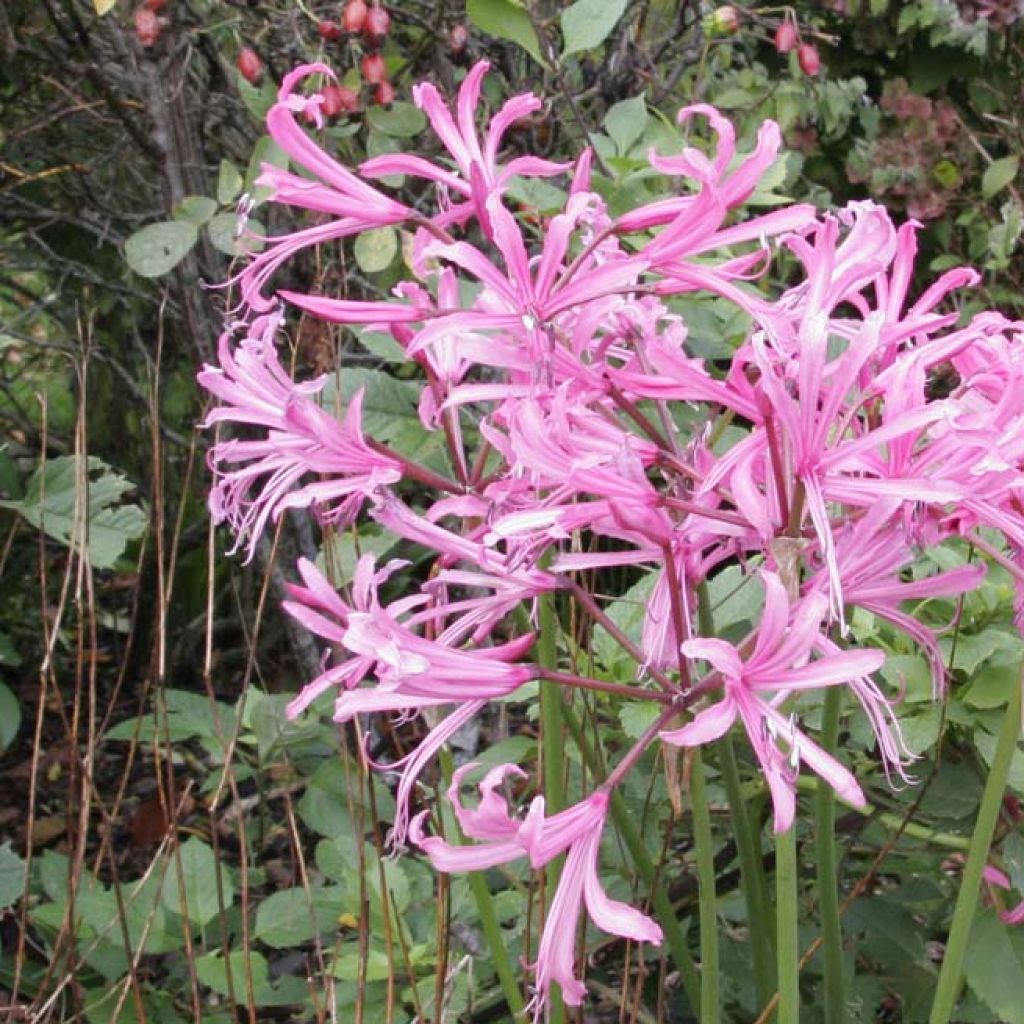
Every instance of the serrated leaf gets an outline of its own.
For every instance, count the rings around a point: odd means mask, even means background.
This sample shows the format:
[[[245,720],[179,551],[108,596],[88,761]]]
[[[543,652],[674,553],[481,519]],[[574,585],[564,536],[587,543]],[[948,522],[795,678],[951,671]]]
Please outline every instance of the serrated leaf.
[[[984,173],[981,185],[982,193],[985,198],[990,198],[1012,182],[1018,173],[1019,165],[1019,158],[1016,154],[997,160],[990,164]]]
[[[125,258],[130,268],[141,276],[153,279],[169,272],[184,258],[196,243],[199,234],[195,224],[184,221],[166,221],[149,225],[132,234],[125,242]]]
[[[0,847],[0,910],[4,910],[14,904],[22,895],[25,883],[25,862],[12,850],[10,842],[4,842]]]
[[[975,920],[971,933],[964,962],[964,974],[971,989],[994,1013],[1001,1024],[1024,1024],[1024,1000],[1020,997],[1024,990],[1024,969],[1007,932],[1007,927],[993,910],[984,910]]]
[[[510,40],[523,48],[541,65],[547,65],[541,53],[539,41],[528,12],[512,0],[467,0],[466,11],[468,19],[472,25],[481,31],[497,38]]]
[[[236,257],[261,251],[266,247],[262,237],[267,231],[261,221],[251,217],[246,220],[244,230],[239,235],[239,213],[229,211],[218,214],[212,218],[206,226],[211,243],[220,251],[230,256]]]
[[[578,0],[562,11],[561,22],[563,41],[563,56],[576,52],[592,49],[599,45],[609,36],[626,9],[627,0]]]
[[[377,105],[370,106],[366,112],[365,119],[372,128],[387,135],[400,138],[413,137],[421,133],[426,127],[427,122],[426,117],[420,109],[410,102],[396,101],[388,108]]]
[[[387,226],[362,232],[355,238],[354,253],[357,264],[365,273],[378,273],[390,266],[398,252],[399,245],[397,233],[393,227]]]
[[[213,217],[217,210],[217,202],[210,197],[199,195],[190,195],[185,197],[173,208],[172,215],[175,220],[200,226],[206,223]]]
[[[84,485],[81,456],[65,456],[49,460],[34,473],[27,484],[25,496],[17,501],[0,501],[0,506],[15,510],[34,526],[43,529],[47,535],[70,547],[79,545],[82,537],[82,517],[88,524],[87,542],[90,563],[96,568],[112,568],[128,542],[143,536],[148,523],[147,515],[136,505],[117,504],[135,486],[98,458],[89,456],[84,473],[87,478],[87,502],[84,494],[78,502],[78,492]]]
[[[226,159],[222,159],[219,169],[216,192],[217,201],[222,205],[227,205],[235,201],[243,187],[243,178],[241,173],[233,163]]]
[[[201,928],[218,915],[220,907],[218,892],[218,865],[212,849],[198,838],[192,837],[179,847],[178,856],[170,855],[170,861],[163,882],[161,898],[165,908],[186,917]],[[225,908],[230,907],[234,899],[234,887],[228,872],[223,870],[220,874],[220,890]],[[183,888],[185,900],[181,900]]]
[[[641,136],[647,124],[648,116],[644,93],[635,97],[618,102],[609,109],[604,119],[605,130],[615,143],[620,156],[626,156]]]

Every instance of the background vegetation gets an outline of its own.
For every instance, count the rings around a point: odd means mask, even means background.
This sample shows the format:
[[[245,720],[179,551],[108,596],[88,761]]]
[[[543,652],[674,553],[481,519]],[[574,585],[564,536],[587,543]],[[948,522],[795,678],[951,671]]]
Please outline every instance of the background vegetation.
[[[296,63],[323,58],[359,96],[359,110],[336,118],[323,133],[344,160],[420,146],[425,120],[410,102],[410,84],[427,76],[451,91],[473,59],[492,61],[491,99],[533,89],[549,104],[514,134],[517,148],[558,158],[594,146],[601,189],[614,209],[646,195],[642,156],[685,102],[710,101],[730,113],[747,142],[766,116],[779,120],[790,148],[754,201],[811,200],[822,207],[868,196],[924,223],[921,266],[931,274],[967,262],[984,272],[970,308],[1022,305],[1020,243],[1024,12],[1014,0],[853,0],[753,8],[674,0],[399,1],[380,49],[397,101],[385,108],[364,78],[365,40],[320,28],[342,18],[338,0],[167,0],[141,21],[129,0],[9,0],[0,10],[0,829],[0,1018],[48,1021],[509,1020],[469,879],[438,877],[416,857],[382,857],[392,800],[386,776],[370,783],[353,757],[357,737],[326,722],[287,724],[282,707],[319,664],[320,652],[275,607],[296,553],[319,559],[344,581],[358,551],[388,551],[388,539],[373,533],[321,537],[306,520],[288,520],[249,566],[229,555],[205,512],[206,473],[195,372],[211,356],[225,315],[225,293],[214,289],[241,257],[234,209],[243,193],[256,200],[249,224],[278,232],[290,226],[253,187],[260,161],[282,159],[260,124],[281,75]],[[927,667],[917,651],[893,648],[887,671],[906,684],[904,722],[920,785],[899,793],[875,778],[871,814],[841,817],[849,965],[858,964],[850,1021],[923,1021],[999,719],[1024,649],[1012,622],[1012,588],[996,572],[964,605],[917,609],[932,623],[959,622],[943,643],[955,683],[945,708],[932,707]],[[650,763],[635,783],[613,886],[654,885],[686,927],[697,901],[690,839],[675,827],[679,766]],[[401,448],[431,445],[385,339],[293,324],[295,366],[303,374],[345,366],[341,388],[367,387],[367,430]],[[609,946],[592,950],[592,1021],[692,1021],[685,964]],[[976,921],[959,1021],[1024,1021],[1024,942],[988,909]],[[734,846],[726,826],[716,832],[725,997],[732,1020],[752,1021],[762,1009],[752,985]],[[382,295],[397,276],[403,240],[389,230],[361,240],[353,253],[324,249],[287,272],[341,293]],[[489,894],[513,964],[528,956],[538,884],[526,871],[489,878]],[[490,763],[532,756],[536,726],[511,705],[455,747]],[[578,702],[574,772],[600,762],[602,744],[643,732],[631,709]],[[1018,749],[997,835],[1005,868],[1022,889],[1024,756]],[[691,310],[701,356],[714,359],[740,340],[712,301]],[[816,76],[774,46],[779,20],[792,17],[822,60]],[[624,578],[615,617],[627,632],[638,630],[644,583]],[[865,777],[874,763],[871,734],[851,718],[843,740]],[[377,757],[393,760],[409,737],[380,722],[370,739]],[[610,677],[623,670],[608,635],[593,633],[593,657]],[[537,187],[519,196],[525,216],[542,216],[552,197]],[[235,67],[241,50],[252,48],[266,70],[254,84]],[[884,647],[894,642],[875,621],[855,621],[855,632]],[[819,966],[812,955],[803,972],[812,1022]],[[723,580],[721,625],[744,621]],[[763,785],[748,771],[751,805],[764,804]]]

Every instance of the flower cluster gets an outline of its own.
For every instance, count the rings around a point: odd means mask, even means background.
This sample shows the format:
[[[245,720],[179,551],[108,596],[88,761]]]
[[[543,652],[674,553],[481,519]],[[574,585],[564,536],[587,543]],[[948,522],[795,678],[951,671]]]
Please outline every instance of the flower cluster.
[[[709,106],[686,107],[678,119],[694,137],[706,123],[714,140],[649,158],[652,176],[663,175],[665,194],[616,217],[592,185],[589,151],[570,166],[525,156],[502,162],[503,134],[538,103],[531,95],[509,99],[480,136],[477,121],[485,62],[468,72],[452,110],[431,84],[413,93],[444,149],[438,160],[403,153],[370,159],[355,173],[337,163],[301,125],[322,99],[310,85],[331,72],[317,64],[289,74],[267,119],[270,133],[301,173],[266,165],[261,181],[279,202],[321,214],[314,226],[270,240],[237,277],[243,319],[221,339],[219,365],[205,368],[199,380],[221,403],[206,422],[240,430],[214,445],[212,510],[248,548],[285,509],[312,509],[327,523],[345,523],[366,515],[395,536],[434,553],[434,567],[418,590],[385,605],[377,592],[397,567],[362,558],[345,597],[305,561],[286,609],[332,648],[335,661],[291,703],[292,715],[332,692],[339,721],[364,713],[431,714],[432,730],[402,763],[394,840],[420,848],[441,871],[473,870],[526,856],[534,867],[568,854],[537,952],[538,1008],[554,981],[573,1005],[585,996],[573,962],[580,910],[610,933],[656,944],[661,931],[645,914],[607,898],[596,873],[609,794],[651,743],[691,747],[712,742],[741,722],[770,790],[777,832],[792,827],[801,764],[855,806],[866,801],[860,784],[842,760],[813,741],[798,720],[797,700],[809,690],[844,686],[868,715],[885,769],[900,776],[907,762],[892,699],[874,677],[885,655],[853,644],[846,622],[858,607],[902,630],[929,658],[938,695],[946,682],[935,633],[908,613],[905,602],[960,595],[980,584],[985,568],[973,564],[929,575],[908,571],[923,548],[969,537],[1024,580],[1024,358],[1020,326],[988,313],[963,324],[948,298],[977,279],[970,269],[951,270],[920,294],[912,295],[917,224],[894,225],[884,209],[865,201],[826,215],[800,204],[745,218],[741,209],[779,154],[779,128],[765,121],[748,153],[740,154],[732,125]],[[657,702],[655,724],[588,797],[553,815],[536,796],[523,817],[511,813],[498,787],[525,774],[508,763],[486,773],[475,809],[462,806],[459,769],[448,796],[473,846],[453,846],[431,835],[427,813],[411,816],[417,777],[451,733],[487,705],[538,679]],[[289,308],[335,323],[387,330],[422,371],[421,417],[426,429],[443,431],[451,472],[443,476],[365,436],[358,394],[340,422],[317,399],[323,381],[295,384],[283,368],[274,342]],[[388,225],[408,232],[408,276],[387,300],[366,300],[273,289],[273,275],[297,251]],[[541,600],[603,625],[636,662],[636,674],[618,681],[560,672],[531,661],[534,634],[523,630]],[[647,568],[655,581],[637,642],[618,631],[579,574],[624,566]],[[764,599],[749,634],[733,643],[711,633],[706,583],[725,567],[740,565]],[[746,335],[726,367],[693,357],[685,308],[700,294],[745,316]],[[513,178],[565,178],[564,204],[535,230],[507,197]],[[412,180],[415,207],[378,188],[373,182],[399,173]],[[765,273],[781,262],[790,283],[772,295]]]

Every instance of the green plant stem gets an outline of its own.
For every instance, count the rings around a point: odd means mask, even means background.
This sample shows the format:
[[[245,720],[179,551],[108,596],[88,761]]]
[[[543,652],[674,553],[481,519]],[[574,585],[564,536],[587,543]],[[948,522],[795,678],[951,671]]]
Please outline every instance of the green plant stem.
[[[776,990],[772,952],[774,945],[774,931],[768,908],[768,898],[759,830],[753,828],[748,809],[748,803],[743,794],[732,734],[727,734],[718,744],[719,765],[722,773],[740,865],[740,878],[746,904],[756,992],[760,1005],[765,1005]]]
[[[818,898],[823,944],[824,974],[824,1024],[842,1024],[845,1018],[845,1003],[841,920],[839,902],[836,840],[835,835],[836,811],[834,791],[829,785],[818,786],[815,796],[815,846],[817,865]],[[837,748],[842,701],[842,690],[837,686],[826,688],[821,737],[822,746],[830,754]]]
[[[647,847],[620,793],[615,789],[611,794],[609,807],[612,820],[650,894],[651,903],[681,978],[683,989],[695,1014],[700,1005],[700,978],[687,944],[685,933],[675,915],[675,911]],[[597,777],[604,775],[600,763],[572,708],[563,707],[563,720],[589,770]]]
[[[515,1020],[526,1020],[523,1012],[525,1006],[521,991],[516,979],[516,973],[509,955],[494,906],[493,898],[483,871],[473,871],[468,874],[470,888],[487,945],[491,954],[502,992]],[[448,748],[440,750],[440,763],[446,782],[450,782],[454,768],[452,756]],[[450,812],[445,823],[458,838],[461,843],[467,843]]]
[[[563,701],[561,684],[550,680],[541,680],[540,685],[540,707],[542,770],[546,815],[553,815],[565,808],[565,796],[563,777],[564,755],[563,732]],[[555,595],[549,593],[538,597],[538,635],[536,645],[536,661],[542,668],[553,670],[557,669],[557,624],[554,605]],[[546,866],[546,907],[551,908],[554,899],[564,858],[558,856]],[[565,1009],[558,986],[552,986],[548,1006],[550,1024],[562,1024],[565,1018]]]
[[[746,905],[754,972],[755,988],[760,1005],[764,1006],[776,991],[773,958],[774,934],[768,908],[768,895],[759,829],[753,827],[741,786],[739,770],[732,734],[728,732],[717,745],[718,758],[730,811],[730,816],[740,864],[740,879]],[[698,618],[701,635],[708,637],[716,636],[710,593],[705,580],[698,585]],[[731,414],[723,420],[731,421]]]
[[[1014,688],[1006,707],[1005,714],[970,845],[928,1024],[948,1024],[953,1014],[962,984],[963,963],[979,897],[982,873],[987,861],[1012,759],[1021,729],[1021,693],[1024,676],[1022,671],[1022,677]]]
[[[798,1024],[799,1018],[798,875],[796,833],[795,821],[787,831],[776,836],[776,908],[777,930],[777,962],[779,998],[777,1024]]]
[[[690,771],[690,792],[698,875],[700,948],[701,954],[700,1024],[716,1024],[720,1019],[719,974],[719,956],[714,849],[711,822],[707,799],[702,753],[699,747],[693,750]]]

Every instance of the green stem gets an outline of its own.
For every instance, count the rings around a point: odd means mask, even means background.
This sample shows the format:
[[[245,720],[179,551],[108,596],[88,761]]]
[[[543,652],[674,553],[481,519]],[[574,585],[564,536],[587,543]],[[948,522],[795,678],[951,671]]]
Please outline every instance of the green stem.
[[[768,897],[759,829],[752,828],[747,801],[743,795],[732,733],[727,733],[718,744],[718,753],[740,865],[740,879],[746,905],[754,972],[755,988],[760,1005],[765,1005],[776,991],[772,955],[774,935],[768,909]],[[698,585],[698,619],[701,635],[708,638],[716,635],[710,592],[705,580]],[[723,418],[727,423],[731,415]]]
[[[719,957],[714,850],[711,822],[707,799],[703,762],[700,747],[693,750],[690,774],[690,791],[698,876],[700,945],[701,955],[700,1024],[717,1024],[720,1018],[719,979]]]
[[[829,785],[818,786],[815,799],[817,879],[823,946],[824,970],[824,1024],[842,1024],[845,1018],[845,1005],[842,938],[838,885],[837,856],[835,832],[836,808],[834,791]],[[842,690],[837,686],[826,688],[821,739],[823,748],[831,754],[837,748],[842,701]]]
[[[541,680],[540,685],[540,709],[542,773],[546,815],[554,815],[565,808],[565,794],[563,777],[564,755],[563,732],[563,701],[561,684],[550,680]],[[538,597],[538,633],[535,656],[537,663],[543,668],[553,670],[557,668],[557,624],[554,605],[555,595],[549,593]],[[555,896],[564,858],[558,856],[546,866],[546,907],[551,908]],[[566,1016],[559,987],[553,984],[548,1003],[550,1024],[562,1024]]]
[[[483,871],[473,871],[468,874],[470,888],[487,945],[491,955],[503,995],[515,1020],[526,1020],[523,1013],[525,1005],[514,968],[506,946],[494,905],[493,899]],[[450,782],[454,767],[451,752],[446,747],[440,751],[440,763],[446,782]],[[464,845],[467,841],[462,835],[450,811],[445,824],[459,839]]]
[[[684,991],[695,1014],[700,1004],[700,979],[686,941],[686,937],[648,849],[621,794],[615,789],[610,796],[610,816],[650,894],[651,903],[679,973]],[[600,763],[573,710],[563,706],[563,720],[589,770],[597,779],[603,775]]]
[[[797,859],[796,827],[795,821],[785,833],[776,836],[776,892],[778,988],[779,996],[777,1024],[798,1024],[799,1016],[798,866]]]
[[[979,897],[982,873],[987,861],[1012,759],[1021,729],[1021,693],[1024,677],[1023,672],[1009,699],[969,849],[930,1017],[929,1024],[948,1024],[953,1014],[961,989],[963,963]]]
[[[776,991],[773,959],[774,931],[768,909],[767,883],[765,877],[760,834],[752,825],[747,802],[743,795],[732,734],[727,734],[718,744],[719,765],[722,773],[740,865],[740,877],[746,903],[756,990],[759,1004],[764,1006]]]

